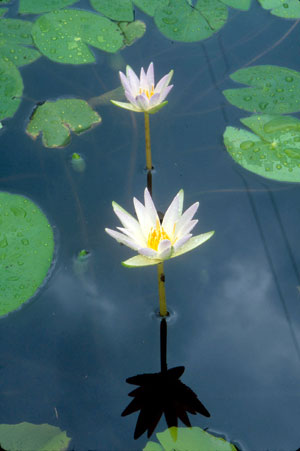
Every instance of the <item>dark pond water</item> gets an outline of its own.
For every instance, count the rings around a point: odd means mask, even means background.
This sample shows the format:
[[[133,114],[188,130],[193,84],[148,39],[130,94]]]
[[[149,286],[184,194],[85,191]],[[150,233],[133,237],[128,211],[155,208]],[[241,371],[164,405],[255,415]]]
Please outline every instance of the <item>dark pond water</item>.
[[[119,225],[111,207],[112,199],[133,213],[132,197],[142,198],[146,180],[145,171],[143,116],[107,105],[97,108],[103,121],[100,126],[78,137],[74,136],[66,149],[44,149],[39,138],[35,143],[24,132],[27,120],[36,102],[66,96],[89,99],[119,86],[118,70],[130,64],[136,71],[154,61],[157,79],[174,68],[174,87],[169,96],[169,105],[151,118],[153,163],[156,169],[153,178],[153,197],[158,208],[163,211],[181,187],[185,192],[185,208],[199,200],[197,233],[215,230],[215,236],[200,248],[165,264],[167,302],[174,315],[168,323],[168,366],[186,366],[182,381],[192,388],[209,411],[212,417],[191,416],[192,424],[221,434],[245,451],[292,451],[300,446],[300,361],[299,342],[300,302],[299,259],[300,187],[296,184],[281,183],[261,178],[239,167],[226,152],[221,139],[226,125],[239,126],[239,118],[248,115],[227,103],[221,90],[234,86],[228,75],[243,67],[254,64],[273,64],[300,70],[300,44],[299,25],[286,35],[295,22],[275,17],[254,2],[249,12],[231,10],[228,22],[217,34],[206,41],[186,44],[168,41],[154,26],[152,20],[140,12],[135,15],[147,23],[147,33],[142,39],[113,56],[96,50],[97,63],[83,66],[60,65],[43,58],[21,69],[25,87],[23,103],[1,136],[1,190],[27,195],[45,211],[56,232],[56,264],[51,277],[33,300],[1,321],[0,355],[1,397],[0,423],[16,423],[24,421],[57,425],[72,437],[71,450],[140,451],[148,441],[145,435],[135,441],[133,436],[137,415],[120,416],[129,401],[128,392],[134,388],[125,382],[126,378],[142,373],[160,371],[160,322],[153,314],[158,305],[156,267],[126,269],[120,263],[134,253],[119,245],[104,232],[104,228]],[[74,258],[82,248],[90,251],[88,272],[78,274],[74,269]],[[86,161],[85,173],[74,172],[69,162],[73,152],[81,153]],[[156,432],[164,430],[167,424],[161,419]],[[78,6],[89,9],[87,1]]]

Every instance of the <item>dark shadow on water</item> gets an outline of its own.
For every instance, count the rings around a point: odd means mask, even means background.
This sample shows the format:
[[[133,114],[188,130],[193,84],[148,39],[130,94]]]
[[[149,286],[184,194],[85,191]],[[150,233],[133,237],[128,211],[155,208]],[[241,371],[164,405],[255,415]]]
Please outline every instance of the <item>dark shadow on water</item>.
[[[120,415],[125,416],[135,412],[140,411],[137,421],[133,439],[138,439],[146,430],[148,438],[152,435],[163,414],[164,414],[168,427],[178,426],[178,418],[188,427],[192,427],[187,413],[195,415],[198,413],[209,418],[210,414],[194,392],[180,380],[185,370],[185,366],[180,366],[169,369],[167,367],[167,323],[164,317],[160,324],[160,347],[161,369],[159,373],[149,373],[141,374],[125,379],[130,384],[139,386],[128,394],[134,398]]]

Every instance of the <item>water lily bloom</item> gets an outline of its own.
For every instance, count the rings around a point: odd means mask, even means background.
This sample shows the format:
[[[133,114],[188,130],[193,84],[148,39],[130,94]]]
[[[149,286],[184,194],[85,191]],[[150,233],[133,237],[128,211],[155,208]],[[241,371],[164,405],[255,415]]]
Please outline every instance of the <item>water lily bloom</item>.
[[[166,212],[161,223],[159,219],[158,214],[148,189],[146,188],[144,194],[145,206],[135,198],[133,199],[137,220],[115,202],[112,203],[114,211],[124,227],[117,227],[118,231],[113,230],[106,228],[105,231],[119,242],[138,252],[138,255],[123,262],[123,266],[144,266],[157,264],[167,259],[176,257],[193,249],[200,245],[209,239],[214,233],[213,231],[192,237],[194,236],[190,233],[199,220],[192,219],[198,208],[199,204],[197,201],[182,214],[184,194],[183,190],[180,190],[171,203]]]
[[[130,66],[127,65],[126,70],[126,75],[120,71],[119,73],[122,85],[125,91],[125,96],[130,103],[115,101],[111,100],[112,103],[122,108],[137,112],[155,113],[168,103],[165,99],[173,86],[169,84],[173,74],[173,69],[161,79],[155,87],[154,74],[154,67],[151,61],[146,73],[142,67],[140,73],[140,80]]]

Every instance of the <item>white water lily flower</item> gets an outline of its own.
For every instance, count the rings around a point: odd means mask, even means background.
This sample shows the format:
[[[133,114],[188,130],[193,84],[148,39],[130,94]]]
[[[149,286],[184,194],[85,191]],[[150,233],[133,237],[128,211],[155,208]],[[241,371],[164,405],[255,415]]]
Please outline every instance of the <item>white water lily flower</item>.
[[[161,109],[164,105],[168,103],[165,99],[173,86],[169,84],[173,74],[173,69],[161,79],[155,87],[154,74],[154,67],[151,61],[146,73],[143,68],[141,68],[140,75],[140,80],[130,66],[127,65],[126,70],[126,75],[120,71],[119,73],[122,85],[125,91],[125,96],[130,103],[128,103],[111,100],[112,103],[122,108],[137,112],[141,112],[154,113]]]
[[[213,231],[192,237],[191,231],[199,220],[192,219],[198,208],[199,204],[197,201],[182,214],[184,194],[183,190],[180,190],[171,203],[164,216],[162,223],[160,221],[154,204],[147,187],[144,193],[145,206],[135,198],[133,200],[138,221],[115,202],[112,203],[114,211],[122,223],[123,227],[116,227],[120,231],[116,231],[106,228],[105,231],[119,242],[138,252],[138,255],[123,262],[123,265],[131,267],[136,266],[144,266],[157,264],[167,259],[176,257],[197,247],[209,239],[214,233]]]

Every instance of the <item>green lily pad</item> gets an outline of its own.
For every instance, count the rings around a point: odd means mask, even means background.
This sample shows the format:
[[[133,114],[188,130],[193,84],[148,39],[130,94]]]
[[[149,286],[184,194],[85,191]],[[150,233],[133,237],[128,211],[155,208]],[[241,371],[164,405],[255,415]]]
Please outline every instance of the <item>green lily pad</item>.
[[[146,30],[146,26],[144,22],[138,20],[136,21],[128,23],[126,22],[121,22],[118,24],[124,37],[124,41],[127,46],[128,46],[132,45],[135,41],[143,36]]]
[[[92,127],[92,126],[101,122],[100,116],[90,107],[86,101],[78,99],[62,99],[54,102],[46,101],[43,105],[38,106],[31,118],[26,131],[34,140],[41,133],[44,146],[52,148],[57,147],[64,147],[69,143],[71,138],[70,133],[71,130],[78,134],[82,133]]]
[[[19,14],[39,14],[55,10],[69,6],[77,2],[79,0],[23,0],[19,0]]]
[[[167,38],[178,41],[192,42],[202,40],[207,38],[220,29],[226,22],[228,14],[227,7],[218,0],[198,0],[194,7],[185,0],[169,0],[167,5],[158,7],[155,12],[154,19],[156,24],[159,29]]]
[[[0,16],[1,18],[4,14],[5,16],[5,14],[8,10],[8,8],[1,8],[0,11]]]
[[[257,174],[274,180],[292,182],[300,182],[300,120],[294,117],[289,116],[267,115],[255,115],[247,118],[241,119],[242,123],[250,128],[254,133],[241,129],[231,127],[227,127],[224,134],[224,143],[229,153],[236,162],[246,169]]]
[[[239,70],[230,76],[234,81],[251,86],[247,88],[229,89],[222,91],[228,101],[239,108],[252,112],[256,112],[278,114],[290,113],[300,111],[300,73],[296,71],[283,67],[266,65],[262,65]]]
[[[91,5],[95,10],[112,19],[118,21],[123,21],[130,22],[134,20],[133,8],[131,0],[90,0]]]
[[[86,165],[85,161],[83,157],[77,153],[73,153],[72,155],[71,162],[72,167],[74,171],[79,172],[84,172],[86,167]]]
[[[157,8],[162,6],[167,5],[169,0],[150,0],[152,1],[146,0],[133,0],[133,3],[141,10],[145,13],[153,17]]]
[[[151,441],[147,444],[143,451],[209,451],[236,451],[236,447],[225,440],[223,438],[217,437],[205,431],[198,427],[184,428],[171,427],[160,433],[155,434],[161,445]]]
[[[47,424],[36,425],[27,422],[23,422],[18,424],[4,424],[0,425],[0,443],[3,448],[12,451],[27,451],[31,450],[38,451],[61,451],[66,450],[71,440],[67,435],[65,431],[62,431],[57,427]]]
[[[222,2],[223,3],[232,8],[240,10],[245,10],[243,11],[249,10],[251,3],[252,0],[221,0]]]
[[[261,5],[264,9],[271,9],[271,14],[281,17],[288,18],[296,18],[294,19],[300,18],[300,4],[299,0],[258,0]]]
[[[81,64],[94,62],[95,58],[92,52],[89,50],[88,45],[92,46],[105,51],[114,53],[123,46],[123,38],[119,27],[108,19],[97,14],[81,10],[56,10],[38,18],[34,24],[32,30],[32,34],[36,45],[42,53],[50,59],[57,62],[72,64]]]
[[[33,62],[41,56],[39,52],[35,49],[27,47],[33,45],[33,42],[31,34],[32,23],[27,21],[12,19],[1,19],[0,24],[0,57],[6,61],[11,60],[16,66],[21,66]]]
[[[20,73],[15,65],[10,61],[5,61],[2,59],[0,59],[0,120],[12,117],[15,113],[19,106],[21,101],[20,97],[22,96],[23,90],[23,82]]]
[[[30,200],[20,195],[16,195],[5,192],[0,192],[0,304],[0,317],[18,308],[33,295],[42,283],[46,276],[52,261],[53,256],[54,242],[52,229],[45,216],[39,208]]]

